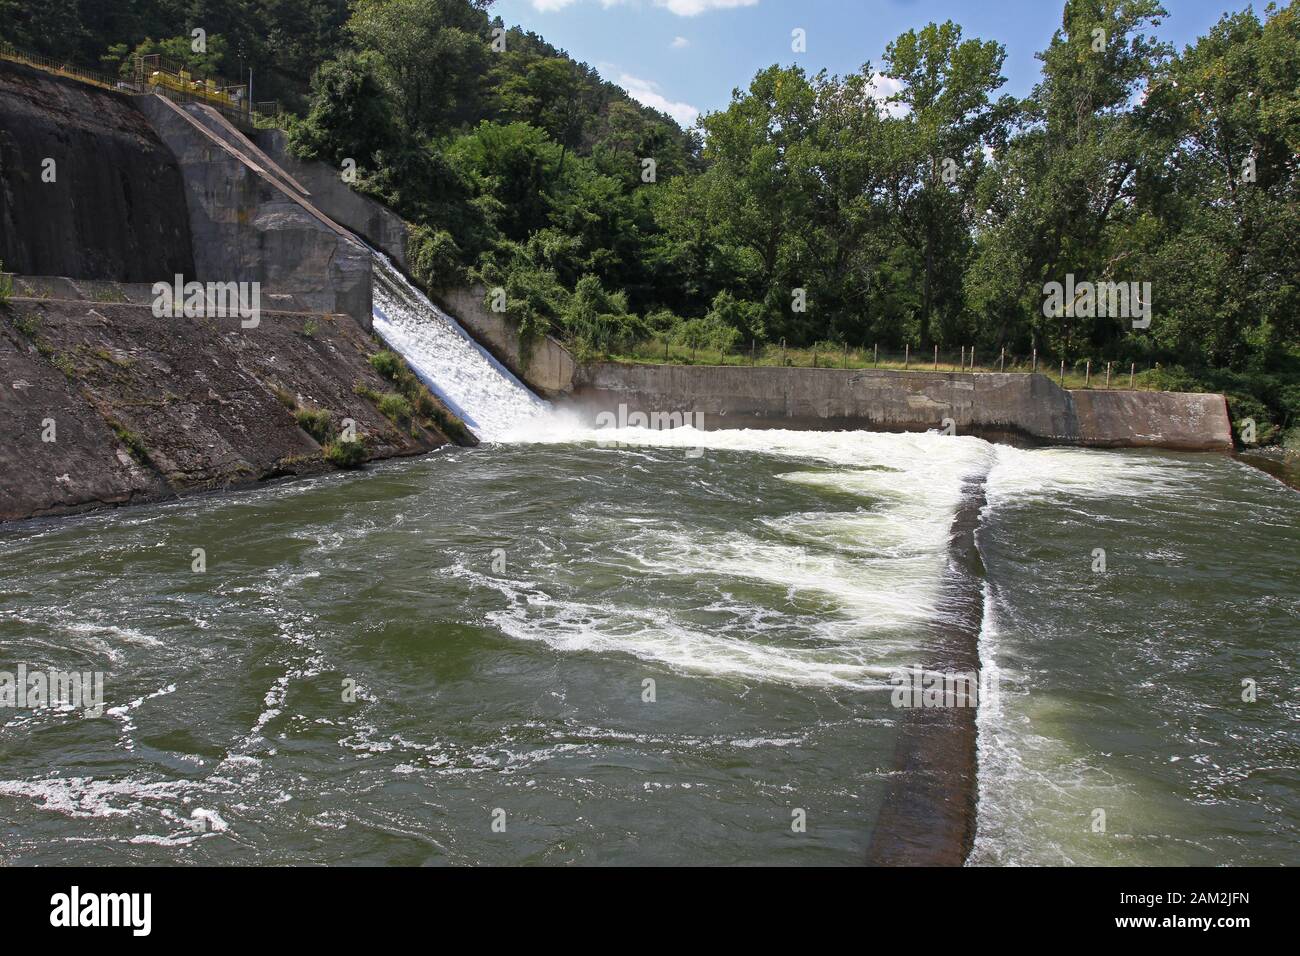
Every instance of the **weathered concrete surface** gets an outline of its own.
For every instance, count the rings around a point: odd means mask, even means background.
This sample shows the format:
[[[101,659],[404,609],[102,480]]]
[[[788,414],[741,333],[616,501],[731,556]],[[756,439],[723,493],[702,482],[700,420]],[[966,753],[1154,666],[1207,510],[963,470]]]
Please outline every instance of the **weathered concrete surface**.
[[[316,311],[348,314],[367,330],[371,321],[371,262],[369,252],[335,222],[232,143],[209,128],[207,115],[198,105],[183,108],[160,96],[139,97],[141,110],[176,157],[184,180],[194,252],[194,276],[185,275],[203,282],[260,282],[264,293],[289,293]]]
[[[259,130],[255,136],[255,142],[265,156],[307,191],[313,204],[339,223],[361,236],[374,247],[385,254],[405,273],[409,273],[406,255],[408,233],[406,223],[396,214],[380,203],[356,192],[341,179],[341,171],[323,163],[304,161],[293,156],[288,150],[286,134],[280,130]]]
[[[900,708],[893,769],[866,856],[868,864],[891,866],[960,866],[972,849],[976,828],[978,769],[976,710],[981,683],[976,679],[973,698],[944,694],[945,706]],[[930,625],[919,666],[930,673],[976,675],[980,672],[979,639],[984,613],[984,568],[975,539],[986,500],[986,475],[965,482],[962,500],[951,525],[948,563],[940,605],[944,610]]]
[[[283,475],[326,471],[320,445],[295,420],[293,407],[328,411],[330,435],[337,435],[350,417],[370,459],[421,453],[446,443],[448,438],[429,422],[390,422],[360,390],[383,394],[393,386],[374,372],[367,358],[378,346],[347,316],[265,312],[257,329],[241,329],[238,319],[156,319],[146,305],[15,299],[0,309],[0,412],[7,426],[0,448],[0,521],[159,498],[194,490],[233,487]],[[45,440],[52,420],[55,441]]]
[[[1155,447],[1194,450],[1233,450],[1231,424],[1225,398],[1217,394],[1178,393],[1135,391],[1075,390],[1070,393],[1075,405],[1080,433],[1080,444],[1098,447]]]
[[[153,283],[127,283],[58,277],[14,275],[12,279],[14,286],[13,297],[18,298],[79,301],[97,303],[150,305],[160,297],[155,294]],[[311,312],[310,304],[302,297],[291,294],[262,291],[261,306],[268,311],[291,312]],[[170,285],[173,277],[167,277],[165,281]]]
[[[568,350],[549,335],[536,343],[526,365],[521,355],[520,340],[513,322],[484,306],[486,291],[481,285],[454,289],[431,295],[443,309],[457,319],[465,330],[532,389],[547,397],[555,397],[571,393],[578,367]]]
[[[995,440],[1014,437],[1042,442],[1103,447],[1147,446],[1193,450],[1231,451],[1230,424],[1223,396],[1186,393],[1066,391],[1042,375],[1013,373],[948,373],[797,368],[598,364],[579,367],[567,404],[594,419],[596,413],[626,404],[629,412],[703,413],[706,428],[862,429],[892,431],[918,431],[942,428],[949,419],[958,431]]]
[[[6,271],[37,275],[64,275],[134,282],[154,281],[178,273],[189,275],[194,271],[184,187],[177,162],[129,97],[0,60],[0,258]],[[44,160],[53,159],[54,182],[42,181]]]

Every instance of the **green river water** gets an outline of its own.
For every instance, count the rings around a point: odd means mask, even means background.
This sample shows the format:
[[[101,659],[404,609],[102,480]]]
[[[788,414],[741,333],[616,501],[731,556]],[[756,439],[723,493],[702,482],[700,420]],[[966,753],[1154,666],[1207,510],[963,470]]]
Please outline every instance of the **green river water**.
[[[622,434],[623,446],[560,427],[541,440],[459,449],[291,484],[0,529],[0,666],[103,671],[106,712],[0,709],[0,864],[408,864],[855,864],[863,862],[892,766],[899,711],[892,707],[888,673],[921,660],[943,608],[948,532],[965,477],[988,475],[978,539],[986,574],[981,656],[1002,692],[980,711],[978,832],[970,863],[1300,863],[1300,745],[1296,638],[1300,615],[1300,495],[1245,465],[1220,456],[1009,448],[962,436],[735,431]],[[192,571],[192,549],[206,550],[206,572]],[[1242,701],[1242,680],[1256,681],[1257,700]],[[1093,571],[1096,548],[1106,550],[1106,572]]]

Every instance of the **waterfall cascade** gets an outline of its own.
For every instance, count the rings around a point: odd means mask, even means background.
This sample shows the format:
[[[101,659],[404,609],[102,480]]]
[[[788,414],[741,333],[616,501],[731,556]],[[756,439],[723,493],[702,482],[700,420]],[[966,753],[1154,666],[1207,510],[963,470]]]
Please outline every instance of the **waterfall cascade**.
[[[549,410],[549,406],[464,331],[454,319],[428,299],[382,253],[372,250],[374,261],[373,313],[374,329],[390,347],[403,356],[423,382],[457,414],[481,441],[496,441],[519,428],[521,424]]]

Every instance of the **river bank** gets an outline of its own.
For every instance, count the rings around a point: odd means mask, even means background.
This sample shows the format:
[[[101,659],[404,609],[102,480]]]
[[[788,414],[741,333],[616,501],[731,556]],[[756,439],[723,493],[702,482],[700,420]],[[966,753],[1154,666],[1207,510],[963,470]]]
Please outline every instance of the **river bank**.
[[[395,387],[368,360],[381,347],[346,316],[264,310],[256,330],[241,328],[241,319],[158,319],[133,287],[101,283],[86,293],[115,300],[17,296],[0,309],[0,406],[10,423],[9,439],[0,444],[0,522],[132,504],[198,491],[246,486],[273,479],[314,474],[335,467],[337,449],[355,449],[351,463],[425,453],[452,440],[428,415],[380,403]],[[66,279],[57,291],[69,296],[78,292]],[[354,431],[357,441],[341,445]],[[447,423],[456,418],[442,408]]]

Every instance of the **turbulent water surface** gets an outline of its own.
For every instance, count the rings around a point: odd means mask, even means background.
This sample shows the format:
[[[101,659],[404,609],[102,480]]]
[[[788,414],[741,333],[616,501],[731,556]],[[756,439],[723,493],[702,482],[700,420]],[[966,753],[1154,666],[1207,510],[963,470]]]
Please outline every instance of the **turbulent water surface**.
[[[372,250],[374,285],[372,311],[373,327],[389,346],[402,355],[418,375],[481,440],[492,440],[545,412],[549,408],[458,325],[455,320],[429,300],[427,296],[396,269],[385,255]]]
[[[980,711],[980,789],[975,863],[1295,863],[1299,829],[1295,637],[1300,608],[1300,495],[1225,457],[1012,449],[949,436],[728,431],[588,432],[539,418],[505,442],[275,487],[0,531],[0,665],[106,671],[106,713],[0,710],[0,862],[410,863],[861,863],[891,774],[898,713],[890,704],[889,671],[921,661],[943,609],[947,535],[965,477],[989,475],[978,540],[987,569],[984,664],[1000,676],[999,707]],[[206,549],[207,573],[192,571],[192,549]],[[1257,701],[1241,701],[1244,679],[1257,681]]]

